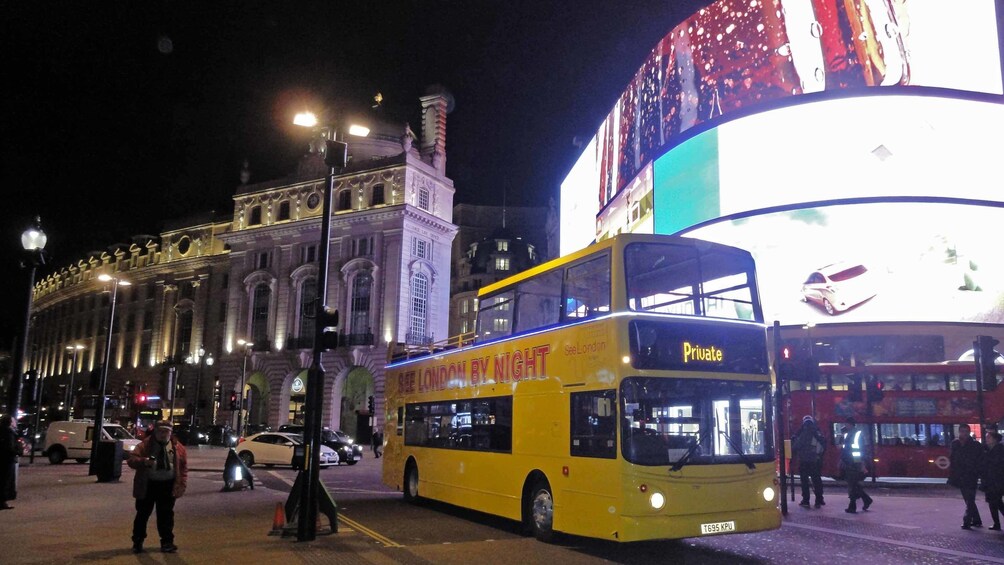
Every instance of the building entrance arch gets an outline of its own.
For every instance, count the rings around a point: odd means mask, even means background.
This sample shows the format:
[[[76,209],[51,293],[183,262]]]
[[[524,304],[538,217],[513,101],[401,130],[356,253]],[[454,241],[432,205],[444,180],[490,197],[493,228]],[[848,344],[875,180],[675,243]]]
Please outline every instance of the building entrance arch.
[[[343,381],[339,427],[343,431],[355,438],[357,442],[365,445],[370,442],[372,431],[372,420],[368,405],[368,399],[375,394],[374,376],[366,367],[356,366],[350,369]]]

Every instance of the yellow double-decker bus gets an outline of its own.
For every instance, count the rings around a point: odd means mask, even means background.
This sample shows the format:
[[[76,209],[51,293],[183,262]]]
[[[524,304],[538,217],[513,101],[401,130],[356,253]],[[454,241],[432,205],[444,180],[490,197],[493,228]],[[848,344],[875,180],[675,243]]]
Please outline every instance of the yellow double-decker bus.
[[[780,527],[772,431],[771,390],[765,330],[752,257],[747,251],[694,239],[652,235],[620,235],[481,289],[476,333],[431,346],[395,348],[387,371],[384,483],[403,491],[405,500],[433,499],[522,522],[527,532],[546,542],[557,532],[625,542],[768,530]]]

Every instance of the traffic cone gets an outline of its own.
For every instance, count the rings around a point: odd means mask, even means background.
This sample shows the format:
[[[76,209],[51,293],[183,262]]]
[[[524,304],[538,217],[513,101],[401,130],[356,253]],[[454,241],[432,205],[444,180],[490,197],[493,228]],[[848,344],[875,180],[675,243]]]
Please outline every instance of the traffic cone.
[[[272,529],[269,535],[281,535],[285,526],[285,515],[282,503],[278,502],[277,501],[275,509]]]

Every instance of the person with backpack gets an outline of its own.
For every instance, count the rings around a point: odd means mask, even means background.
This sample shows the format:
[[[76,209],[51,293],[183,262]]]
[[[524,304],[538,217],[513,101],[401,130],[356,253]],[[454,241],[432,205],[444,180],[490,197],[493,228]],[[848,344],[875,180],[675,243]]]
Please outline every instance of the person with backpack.
[[[826,446],[826,440],[811,415],[805,415],[802,421],[802,426],[795,435],[792,442],[793,455],[798,458],[802,496],[799,506],[810,507],[810,480],[815,497],[815,509],[825,505],[821,475],[823,456]]]

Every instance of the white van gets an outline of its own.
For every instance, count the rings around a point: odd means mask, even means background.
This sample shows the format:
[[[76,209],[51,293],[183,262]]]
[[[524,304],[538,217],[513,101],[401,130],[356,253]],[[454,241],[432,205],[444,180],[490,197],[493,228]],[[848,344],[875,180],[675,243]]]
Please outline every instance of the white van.
[[[95,423],[91,420],[80,419],[69,421],[58,421],[50,423],[46,433],[45,444],[42,452],[43,456],[47,456],[51,464],[59,464],[69,457],[82,464],[90,459],[92,446],[91,439]],[[106,423],[102,425],[102,437],[106,440],[121,440],[123,444],[123,455],[128,455],[141,441],[136,439],[124,428],[118,424]]]

